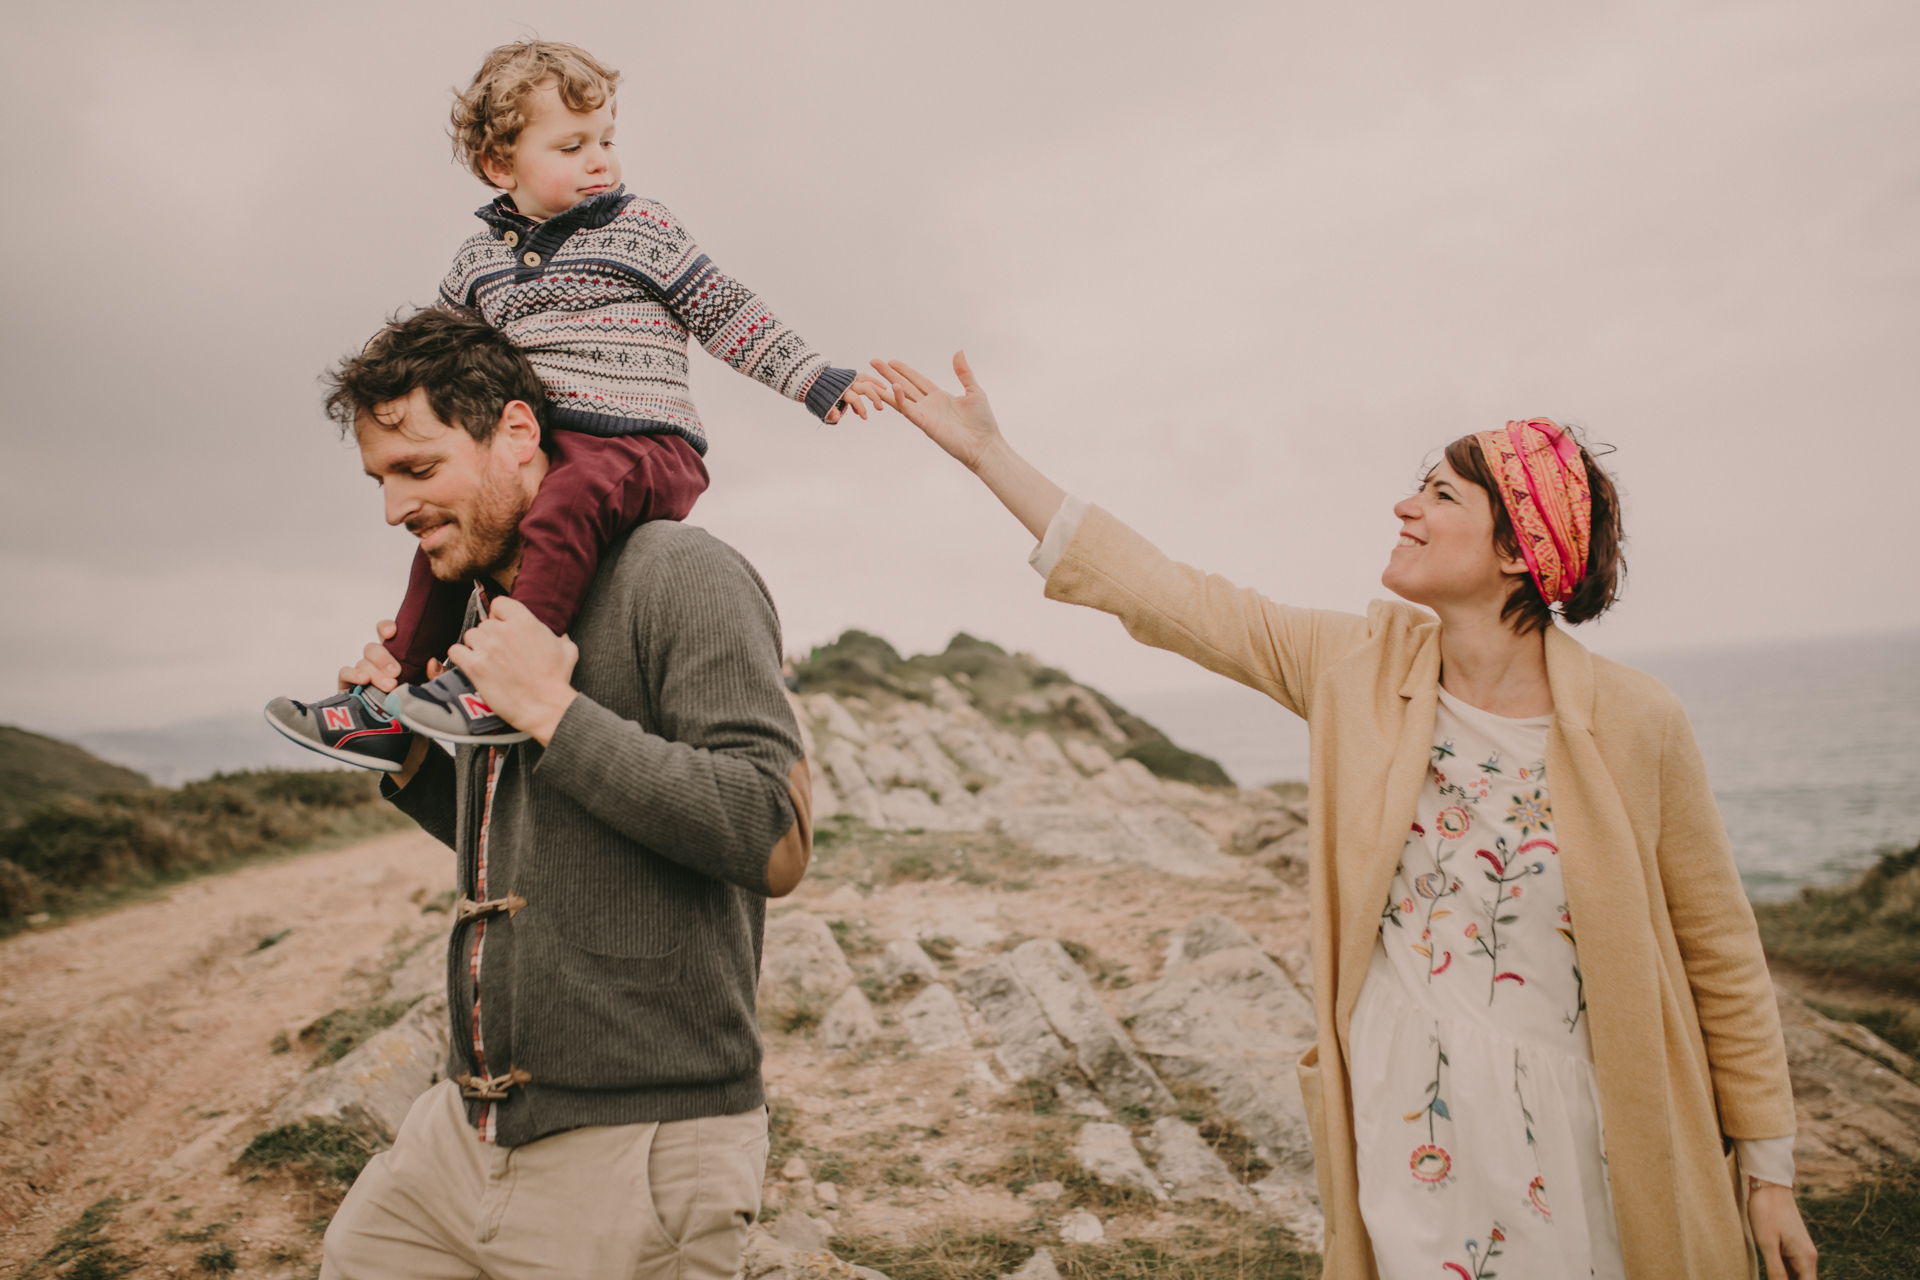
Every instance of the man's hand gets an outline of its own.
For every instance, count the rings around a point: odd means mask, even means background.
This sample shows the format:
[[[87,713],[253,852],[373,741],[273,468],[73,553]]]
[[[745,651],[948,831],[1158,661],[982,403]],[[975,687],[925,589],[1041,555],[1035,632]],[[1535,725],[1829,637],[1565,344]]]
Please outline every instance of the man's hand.
[[[515,727],[526,732],[545,747],[577,693],[569,682],[579,654],[574,642],[563,636],[556,636],[521,603],[505,596],[494,599],[488,618],[464,634],[463,643],[452,646],[447,657],[466,674],[490,709]]]
[[[827,424],[834,424],[841,420],[846,410],[850,409],[865,421],[871,412],[882,412],[886,406],[886,386],[869,375],[863,373],[858,375],[841,397],[838,405],[829,411],[824,420]]]
[[[1818,1254],[1797,1208],[1791,1188],[1762,1182],[1754,1185],[1749,1194],[1749,1219],[1767,1280],[1815,1280]]]
[[[382,620],[376,624],[377,640],[365,646],[361,660],[352,666],[341,668],[338,674],[339,691],[344,691],[354,686],[370,684],[384,692],[390,692],[398,686],[400,664],[385,647],[383,642],[392,638],[398,632],[394,620]],[[416,734],[402,769],[388,775],[397,791],[409,783],[423,762],[430,742],[423,736]],[[429,679],[439,673],[440,663],[430,660],[428,670]]]

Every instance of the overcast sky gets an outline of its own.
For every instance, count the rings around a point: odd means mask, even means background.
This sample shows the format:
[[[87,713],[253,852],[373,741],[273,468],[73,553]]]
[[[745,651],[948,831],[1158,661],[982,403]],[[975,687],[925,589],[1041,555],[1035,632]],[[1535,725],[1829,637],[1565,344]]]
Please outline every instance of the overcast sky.
[[[580,43],[624,72],[619,136],[629,188],[667,202],[713,257],[840,364],[893,354],[936,369],[964,345],[1013,442],[1067,487],[1112,509],[1175,554],[1295,603],[1358,609],[1372,596],[1397,526],[1389,511],[1439,445],[1511,418],[1543,414],[1585,425],[1625,489],[1631,578],[1615,617],[1579,635],[1608,653],[1920,626],[1913,495],[1920,470],[1920,7],[1907,0],[1761,4],[807,4],[91,4],[16,7],[0,59],[6,270],[0,434],[0,719],[56,732],[144,726],[253,709],[276,693],[316,697],[400,596],[412,539],[383,525],[377,491],[319,412],[315,376],[398,308],[427,301],[488,192],[449,158],[448,98],[492,45],[529,33]],[[962,629],[1038,655],[1120,695],[1213,679],[1131,643],[1111,620],[1043,601],[1019,526],[897,415],[832,428],[696,352],[694,388],[711,436],[713,485],[692,518],[744,551],[771,583],[793,651],[860,625],[912,652]]]

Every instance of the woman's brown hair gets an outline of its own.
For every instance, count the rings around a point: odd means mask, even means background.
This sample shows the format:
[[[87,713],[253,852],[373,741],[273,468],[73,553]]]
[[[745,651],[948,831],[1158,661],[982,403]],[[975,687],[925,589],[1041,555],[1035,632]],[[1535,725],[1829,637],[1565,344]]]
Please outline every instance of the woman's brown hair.
[[[1592,497],[1589,548],[1584,576],[1570,599],[1556,608],[1547,603],[1529,572],[1507,575],[1516,583],[1502,610],[1502,619],[1521,635],[1546,629],[1556,615],[1574,625],[1595,619],[1613,604],[1626,571],[1618,493],[1612,480],[1583,445],[1579,457],[1587,472]],[[1522,550],[1493,472],[1475,436],[1464,436],[1446,446],[1444,457],[1457,476],[1486,490],[1494,511],[1494,548],[1503,556],[1520,557]]]

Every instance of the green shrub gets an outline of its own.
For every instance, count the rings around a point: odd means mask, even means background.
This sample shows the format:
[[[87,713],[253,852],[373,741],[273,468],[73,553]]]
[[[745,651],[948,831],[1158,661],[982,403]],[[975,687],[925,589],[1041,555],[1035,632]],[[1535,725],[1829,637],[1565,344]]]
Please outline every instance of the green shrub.
[[[1163,738],[1138,743],[1123,753],[1123,758],[1135,759],[1160,778],[1206,786],[1232,787],[1234,783],[1222,766],[1210,758],[1181,748]]]
[[[220,775],[177,788],[59,797],[38,807],[0,835],[0,921],[65,904],[81,893],[95,894],[219,867],[241,857],[344,836],[367,835],[400,827],[407,820],[378,796],[378,780],[363,772],[317,772],[263,771]]]
[[[1911,991],[1920,991],[1920,844],[1911,849],[1889,853],[1850,885],[1829,889],[1805,888],[1795,900],[1757,905],[1754,910],[1768,955],[1816,972],[1853,977]]]
[[[321,1181],[343,1187],[351,1185],[374,1153],[372,1146],[359,1132],[342,1125],[310,1118],[299,1124],[283,1126],[257,1135],[239,1158],[240,1162],[271,1169],[285,1169],[305,1173]]]

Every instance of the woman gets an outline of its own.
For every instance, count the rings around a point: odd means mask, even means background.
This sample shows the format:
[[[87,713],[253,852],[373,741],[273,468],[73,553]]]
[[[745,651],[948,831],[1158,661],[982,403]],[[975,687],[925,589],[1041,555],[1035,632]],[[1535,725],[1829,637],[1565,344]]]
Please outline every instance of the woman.
[[[1327,1224],[1325,1274],[1338,1280],[1624,1277],[1684,1280],[1751,1275],[1758,1255],[1772,1280],[1813,1277],[1816,1257],[1791,1195],[1793,1102],[1766,962],[1690,730],[1676,699],[1653,679],[1591,655],[1553,622],[1590,620],[1611,604],[1620,567],[1619,513],[1612,483],[1568,434],[1544,418],[1456,440],[1416,493],[1393,508],[1402,530],[1381,582],[1408,603],[1375,602],[1364,616],[1286,607],[1170,560],[1109,514],[1070,498],[1008,446],[961,354],[959,399],[900,362],[876,362],[898,410],[981,479],[1034,536],[1048,596],[1113,612],[1133,636],[1260,690],[1308,720],[1311,739],[1311,899],[1318,1044],[1298,1064]]]

